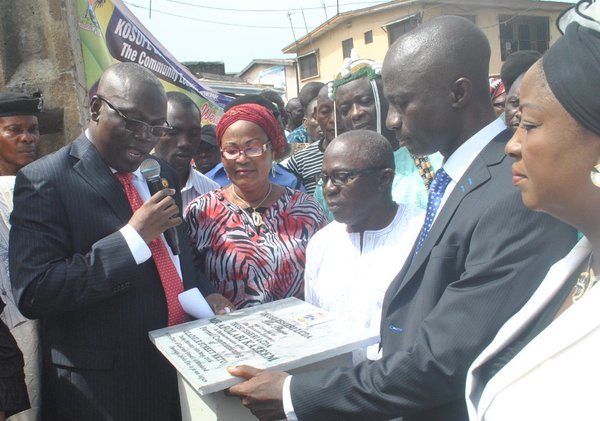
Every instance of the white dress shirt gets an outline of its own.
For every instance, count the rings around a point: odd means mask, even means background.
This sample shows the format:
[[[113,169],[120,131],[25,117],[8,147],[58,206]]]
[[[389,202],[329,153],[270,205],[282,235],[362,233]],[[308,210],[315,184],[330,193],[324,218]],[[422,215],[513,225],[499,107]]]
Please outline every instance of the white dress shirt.
[[[13,209],[13,192],[15,180],[15,176],[0,176],[0,293],[5,304],[1,317],[6,326],[11,330],[28,320],[20,312],[13,295],[9,273],[9,266],[8,251],[10,226],[10,215]]]
[[[507,128],[503,119],[499,117],[476,133],[464,143],[449,157],[444,162],[442,167],[450,177],[451,180],[447,187],[441,200],[440,205],[434,219],[434,221],[450,195],[456,186],[458,181],[462,178],[475,159],[491,140]]]
[[[504,120],[500,117],[480,130],[465,142],[449,157],[444,162],[442,167],[450,177],[452,181],[447,186],[436,214],[436,218],[459,181],[476,158],[490,141],[507,128],[506,127]],[[283,389],[283,405],[285,414],[288,421],[297,421],[297,417],[294,411],[291,397],[290,384],[292,376],[287,376],[284,382]]]
[[[421,209],[400,204],[392,222],[387,226],[379,230],[363,232],[361,242],[361,233],[347,233],[347,225],[334,221],[316,233],[309,241],[306,254],[305,281],[305,301],[328,311],[340,319],[346,320],[368,329],[375,335],[379,334],[382,306],[384,295],[390,283],[401,269],[412,248],[423,221],[425,212]],[[378,343],[353,352],[353,360],[355,364],[368,358],[377,360],[379,348]]]
[[[185,186],[181,189],[182,203],[182,209],[184,212],[191,201],[197,197],[221,187],[216,182],[207,177],[203,174],[190,166],[190,171],[188,179]]]

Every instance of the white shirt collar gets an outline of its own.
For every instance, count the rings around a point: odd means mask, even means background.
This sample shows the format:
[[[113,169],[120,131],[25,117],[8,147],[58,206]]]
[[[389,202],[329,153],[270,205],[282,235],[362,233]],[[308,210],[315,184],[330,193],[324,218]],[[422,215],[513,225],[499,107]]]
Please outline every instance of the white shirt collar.
[[[462,177],[475,159],[490,141],[496,137],[500,133],[506,129],[506,125],[501,116],[484,127],[465,142],[443,163],[443,167],[446,172],[454,182],[458,182]]]
[[[200,191],[200,187],[197,172],[199,171],[195,170],[190,164],[190,170],[188,178],[185,185],[181,190],[181,192],[184,192],[189,190],[193,188],[197,191]]]

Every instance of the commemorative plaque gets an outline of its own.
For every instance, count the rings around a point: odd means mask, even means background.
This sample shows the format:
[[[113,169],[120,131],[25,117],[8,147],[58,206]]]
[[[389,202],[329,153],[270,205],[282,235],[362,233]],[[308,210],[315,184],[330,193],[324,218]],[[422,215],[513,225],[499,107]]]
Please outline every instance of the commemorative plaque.
[[[180,395],[184,419],[227,419],[217,413],[225,411],[231,416],[232,406],[241,406],[238,398],[225,397],[218,392],[244,380],[232,376],[227,372],[226,367],[245,364],[257,367],[291,372],[308,369],[317,365],[351,364],[350,352],[375,343],[380,339],[364,328],[337,319],[322,309],[295,298],[283,300],[236,311],[229,314],[216,316],[150,332],[150,338],[155,345],[174,366],[179,373]],[[199,399],[210,404],[213,417],[194,417],[190,402],[184,402],[192,398]],[[216,405],[215,398],[219,401]]]

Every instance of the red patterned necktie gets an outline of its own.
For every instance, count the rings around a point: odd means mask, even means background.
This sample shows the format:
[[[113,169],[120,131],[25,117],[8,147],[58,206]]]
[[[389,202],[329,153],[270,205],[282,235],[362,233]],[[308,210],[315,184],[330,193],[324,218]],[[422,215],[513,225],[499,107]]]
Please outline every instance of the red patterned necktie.
[[[158,271],[165,294],[168,311],[168,326],[176,325],[188,321],[187,315],[182,308],[177,296],[183,291],[183,283],[160,235],[148,244]],[[138,210],[142,206],[143,202],[138,192],[132,184],[133,173],[117,173],[116,176],[122,185],[133,212]]]

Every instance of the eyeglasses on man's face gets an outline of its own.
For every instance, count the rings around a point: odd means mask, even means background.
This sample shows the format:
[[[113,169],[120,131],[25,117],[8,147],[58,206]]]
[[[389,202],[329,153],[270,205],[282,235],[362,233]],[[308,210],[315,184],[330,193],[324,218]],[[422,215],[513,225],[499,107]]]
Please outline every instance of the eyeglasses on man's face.
[[[262,156],[268,148],[268,143],[260,145],[253,145],[242,148],[233,147],[229,146],[221,149],[221,154],[224,159],[230,160],[234,160],[238,158],[242,154],[249,158]]]
[[[144,135],[147,133],[154,137],[166,136],[172,129],[168,122],[163,125],[158,126],[156,125],[151,125],[145,122],[127,117],[125,114],[104,97],[100,95],[96,95],[96,97],[108,105],[112,110],[116,112],[119,117],[125,121],[125,129],[137,135]]]
[[[330,174],[324,173],[326,172],[321,172],[320,177],[320,181],[324,187],[329,180],[335,186],[339,187],[350,183],[359,177],[364,174],[368,174],[373,173],[379,170],[383,169],[383,167],[377,167],[375,168],[368,168],[356,170],[341,170],[335,171]]]

